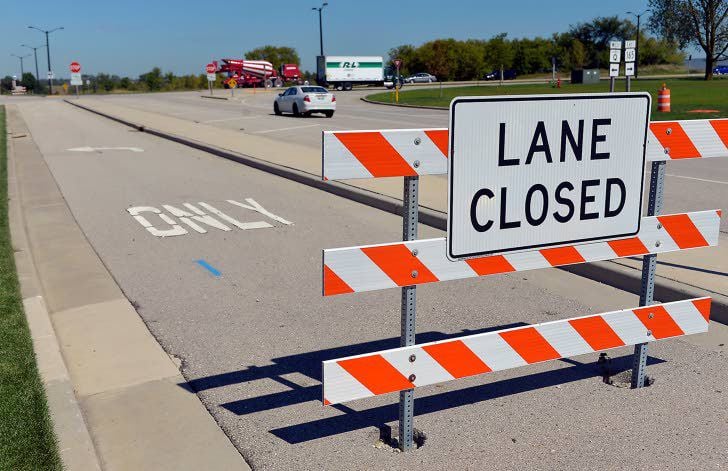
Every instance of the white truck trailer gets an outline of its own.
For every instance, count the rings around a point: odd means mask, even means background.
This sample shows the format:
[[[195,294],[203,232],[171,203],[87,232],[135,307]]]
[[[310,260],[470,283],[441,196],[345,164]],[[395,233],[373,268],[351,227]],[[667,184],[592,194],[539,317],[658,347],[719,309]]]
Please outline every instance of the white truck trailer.
[[[317,56],[317,83],[322,86],[331,86],[338,90],[351,90],[354,85],[375,85],[382,86],[384,83],[384,61],[382,56]]]

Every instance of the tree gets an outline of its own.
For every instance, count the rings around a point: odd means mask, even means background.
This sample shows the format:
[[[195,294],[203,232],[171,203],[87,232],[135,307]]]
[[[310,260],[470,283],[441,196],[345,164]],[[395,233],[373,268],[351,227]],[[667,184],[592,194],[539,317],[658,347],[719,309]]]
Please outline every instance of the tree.
[[[28,91],[36,92],[37,88],[37,81],[35,77],[32,73],[26,72],[22,75],[21,83]]]
[[[300,58],[294,48],[288,47],[282,47],[270,45],[265,45],[265,46],[254,49],[245,53],[245,58],[249,60],[264,60],[270,62],[278,70],[282,64],[300,64]]]
[[[724,0],[649,0],[649,6],[653,11],[648,23],[650,30],[667,39],[676,42],[682,47],[693,44],[700,46],[706,54],[705,81],[713,78],[713,69],[716,62],[726,57],[726,52],[728,48],[728,1]]]
[[[140,81],[146,84],[149,91],[159,91],[163,84],[161,69],[158,67],[154,67],[151,71],[147,73],[140,76]]]

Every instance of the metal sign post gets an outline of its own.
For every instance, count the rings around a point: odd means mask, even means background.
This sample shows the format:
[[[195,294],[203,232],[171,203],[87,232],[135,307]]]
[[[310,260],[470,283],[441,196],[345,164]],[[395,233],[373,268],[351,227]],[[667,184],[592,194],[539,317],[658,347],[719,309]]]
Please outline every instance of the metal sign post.
[[[419,176],[404,177],[403,212],[403,241],[417,240],[418,218],[418,190]],[[411,346],[415,344],[416,304],[416,286],[406,286],[402,288],[401,307],[401,334],[400,343],[401,347]],[[399,415],[399,446],[402,451],[409,451],[414,447],[413,440],[414,389],[408,389],[400,392]],[[416,279],[418,275],[417,271],[411,271],[411,278]],[[409,358],[411,364],[417,360],[414,355]],[[409,377],[410,383],[416,379],[414,374]],[[417,255],[415,250],[412,255]]]
[[[626,91],[631,91],[631,79],[635,74],[636,50],[636,41],[632,40],[626,40],[625,43],[625,64],[626,86]]]
[[[666,161],[654,161],[651,165],[650,187],[648,205],[648,216],[654,216],[659,215],[662,209],[665,168]],[[653,304],[656,266],[656,254],[652,254],[643,256],[641,288],[640,299],[640,306],[647,306]],[[641,343],[636,345],[633,357],[633,363],[631,383],[632,388],[641,388],[645,386],[645,373],[648,347],[647,343]]]
[[[610,41],[610,92],[615,92],[615,81],[619,74],[619,66],[621,58],[621,53],[622,41]]]

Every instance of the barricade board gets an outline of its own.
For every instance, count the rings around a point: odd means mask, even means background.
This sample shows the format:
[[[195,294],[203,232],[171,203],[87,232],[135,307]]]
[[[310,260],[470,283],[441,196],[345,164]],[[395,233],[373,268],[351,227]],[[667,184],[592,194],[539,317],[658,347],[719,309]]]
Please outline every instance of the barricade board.
[[[490,332],[338,359],[323,362],[323,404],[329,405],[453,380],[542,362],[610,349],[704,332],[708,332],[711,298],[705,297],[617,311]]]

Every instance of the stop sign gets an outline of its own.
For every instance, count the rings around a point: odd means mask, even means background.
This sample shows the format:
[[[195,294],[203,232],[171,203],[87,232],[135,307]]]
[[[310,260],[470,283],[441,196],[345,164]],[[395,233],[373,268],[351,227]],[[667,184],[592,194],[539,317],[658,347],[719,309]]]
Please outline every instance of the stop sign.
[[[211,63],[208,63],[206,66],[206,72],[209,74],[215,73],[216,69],[215,65]]]
[[[72,73],[77,73],[81,71],[81,66],[77,61],[76,63],[75,61],[71,63],[69,68]]]

